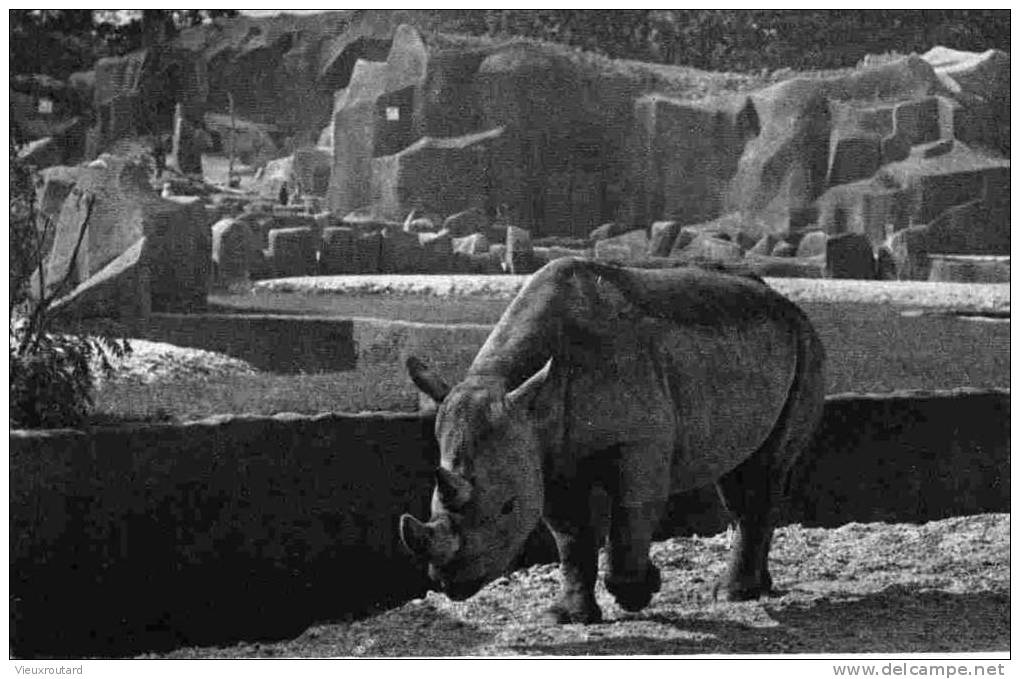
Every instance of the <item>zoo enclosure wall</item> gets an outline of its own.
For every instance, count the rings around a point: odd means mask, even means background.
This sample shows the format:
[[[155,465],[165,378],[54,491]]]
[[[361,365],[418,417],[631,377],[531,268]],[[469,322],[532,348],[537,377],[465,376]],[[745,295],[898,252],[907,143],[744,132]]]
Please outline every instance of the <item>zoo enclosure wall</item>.
[[[432,432],[432,414],[421,412],[217,417],[190,423],[119,426],[91,430],[14,431],[10,434],[11,648],[15,655],[117,655],[189,645],[296,636],[313,622],[361,615],[425,593],[424,570],[400,548],[396,521],[403,511],[426,515],[438,452]],[[821,526],[870,521],[905,522],[933,520],[955,515],[1009,511],[1010,391],[965,389],[934,393],[904,392],[882,395],[841,395],[828,398],[820,432],[795,474],[797,481],[783,520]],[[714,489],[707,488],[673,498],[659,536],[716,533],[726,525]],[[554,559],[549,535],[540,527],[529,542],[522,563]]]

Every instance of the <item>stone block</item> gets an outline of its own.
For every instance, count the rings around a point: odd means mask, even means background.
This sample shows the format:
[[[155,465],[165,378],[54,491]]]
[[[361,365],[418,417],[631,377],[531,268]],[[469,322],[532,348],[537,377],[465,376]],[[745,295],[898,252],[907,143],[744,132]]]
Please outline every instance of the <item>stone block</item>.
[[[686,247],[678,251],[674,248],[671,258],[694,262],[695,261],[727,263],[739,262],[743,256],[741,249],[736,243],[700,233]]]
[[[928,280],[930,265],[928,254],[928,230],[926,225],[909,227],[894,233],[880,249],[881,271],[884,277],[895,271],[895,280]]]
[[[844,279],[855,279],[870,280],[876,277],[875,257],[870,241],[865,235],[857,233],[848,233],[828,237],[824,245],[825,273],[827,278]]]
[[[646,232],[642,229],[637,229],[621,235],[595,241],[594,251],[595,259],[622,262],[627,262],[639,260],[645,258],[649,249],[649,242]]]
[[[268,236],[269,247],[267,253],[274,275],[280,277],[303,276],[314,275],[317,266],[316,247],[316,241],[312,230],[309,226],[288,228],[270,229]]]
[[[227,284],[234,282],[248,280],[251,275],[252,264],[259,250],[248,226],[244,221],[228,218],[217,221],[211,228],[212,234],[212,258],[216,283]]]
[[[589,237],[589,241],[593,243],[602,240],[616,237],[624,234],[631,230],[628,226],[615,222],[607,222],[597,227],[590,232]]]
[[[397,228],[387,228],[382,233],[382,239],[380,269],[384,273],[404,274],[421,272],[423,265],[422,249],[417,234],[407,232]]]
[[[700,236],[702,232],[684,225],[680,230],[675,239],[668,257],[676,257],[694,241],[694,239]]]
[[[446,230],[435,233],[419,233],[418,237],[421,248],[422,269],[427,272],[437,274],[452,272],[453,239],[450,233]]]
[[[484,211],[476,208],[465,210],[449,216],[443,221],[443,229],[448,231],[456,238],[465,237],[475,233],[483,233],[490,224],[490,220]]]
[[[534,255],[540,266],[559,258],[568,257],[576,257],[588,259],[593,255],[592,250],[586,250],[553,246],[540,247],[536,246],[533,250]]]
[[[363,274],[373,274],[382,272],[382,259],[383,237],[381,232],[359,233],[355,240],[355,253],[356,273]]]
[[[875,248],[879,245],[894,231],[909,226],[911,204],[910,195],[905,190],[885,188],[877,181],[869,180],[832,187],[816,201],[819,209],[818,229],[831,236],[846,233],[861,233],[867,235]]]
[[[869,178],[877,172],[882,163],[882,138],[877,135],[860,132],[843,134],[834,130],[827,179],[828,186],[833,186]]]
[[[412,219],[408,219],[404,224],[403,229],[408,232],[417,234],[428,233],[433,233],[437,231],[436,223],[433,220],[426,217],[419,217]]]
[[[537,268],[534,258],[530,231],[516,226],[508,226],[506,237],[506,248],[504,256],[504,267],[507,272],[514,274],[534,272]]]
[[[658,221],[653,223],[650,228],[650,236],[648,246],[648,255],[658,257],[667,257],[670,253],[679,234],[682,226],[679,221]]]
[[[796,251],[796,256],[802,258],[820,255],[824,255],[826,250],[827,234],[822,231],[811,231],[804,234],[801,238]]]
[[[490,244],[484,233],[473,233],[463,237],[453,237],[452,242],[453,248],[455,252],[474,255],[488,253]]]
[[[774,245],[771,255],[775,257],[794,257],[797,253],[797,247],[783,239]]]
[[[894,124],[895,134],[904,138],[912,146],[933,142],[940,138],[940,122],[939,101],[934,97],[926,97],[921,99],[904,102],[897,105],[894,110]]]
[[[771,234],[765,234],[759,239],[757,243],[744,253],[747,255],[766,256],[770,255],[780,240],[778,236]]]
[[[819,279],[825,276],[825,260],[824,255],[810,257],[778,256],[748,254],[745,258],[744,263],[751,272],[763,277],[802,278]]]
[[[319,257],[319,272],[325,275],[359,274],[357,254],[357,233],[353,228],[328,226],[323,229]]]

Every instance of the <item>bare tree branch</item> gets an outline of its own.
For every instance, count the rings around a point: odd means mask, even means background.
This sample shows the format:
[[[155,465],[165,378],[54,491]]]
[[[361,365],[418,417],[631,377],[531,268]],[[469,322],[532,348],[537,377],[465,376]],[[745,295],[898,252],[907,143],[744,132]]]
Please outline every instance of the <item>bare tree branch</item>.
[[[94,195],[87,192],[82,192],[85,202],[85,215],[82,220],[77,239],[66,271],[60,282],[54,286],[49,294],[45,294],[43,267],[40,263],[40,298],[33,308],[29,321],[28,343],[22,346],[19,354],[24,355],[27,351],[36,347],[44,333],[50,319],[50,308],[54,301],[67,289],[69,281],[77,266],[77,261],[81,246],[85,237],[95,199]]]

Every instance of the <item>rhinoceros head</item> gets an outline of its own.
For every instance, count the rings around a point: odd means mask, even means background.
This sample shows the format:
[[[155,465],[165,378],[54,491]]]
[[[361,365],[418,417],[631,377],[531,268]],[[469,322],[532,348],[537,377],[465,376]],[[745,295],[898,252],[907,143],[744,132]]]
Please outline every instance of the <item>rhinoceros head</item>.
[[[401,516],[400,533],[405,547],[429,562],[430,576],[450,598],[460,600],[471,596],[484,585],[504,573],[541,517],[543,501],[541,457],[534,406],[535,396],[549,374],[549,365],[509,394],[491,383],[467,380],[451,389],[413,358],[407,364],[416,385],[441,404],[436,417],[436,432],[442,458],[437,472],[429,522],[423,522],[408,514]]]

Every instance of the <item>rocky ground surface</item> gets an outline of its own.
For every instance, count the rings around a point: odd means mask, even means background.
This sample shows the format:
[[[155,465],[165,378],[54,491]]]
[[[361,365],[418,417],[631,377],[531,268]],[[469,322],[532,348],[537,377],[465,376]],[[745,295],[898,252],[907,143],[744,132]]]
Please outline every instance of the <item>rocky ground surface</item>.
[[[963,311],[978,313],[1010,313],[1010,292],[1008,284],[929,283],[925,282],[770,278],[766,281],[777,290],[796,302],[853,302],[895,305],[908,308]],[[511,299],[529,278],[525,275],[462,275],[361,275],[301,277],[258,281],[253,286],[254,291],[311,294],[400,294],[430,296],[484,296]]]
[[[131,353],[121,358],[111,358],[112,375],[104,375],[101,370],[95,369],[94,373],[101,384],[104,380],[133,381],[148,384],[167,379],[212,377],[233,374],[252,374],[257,371],[245,361],[214,352],[139,339],[130,339]]]
[[[724,567],[727,535],[670,539],[653,546],[653,558],[663,571],[663,588],[649,607],[638,613],[623,613],[600,584],[597,595],[606,616],[604,624],[551,626],[540,623],[541,612],[558,590],[558,572],[553,564],[518,571],[489,585],[467,602],[455,603],[435,593],[359,622],[313,626],[296,639],[276,643],[242,644],[226,648],[187,648],[160,657],[189,658],[264,657],[596,655],[637,655],[970,652],[1009,651],[1010,630],[1009,514],[991,514],[953,518],[921,525],[895,524],[849,524],[836,529],[806,528],[796,524],[778,530],[772,553],[772,572],[780,592],[767,599],[742,603],[716,603],[707,592]]]

